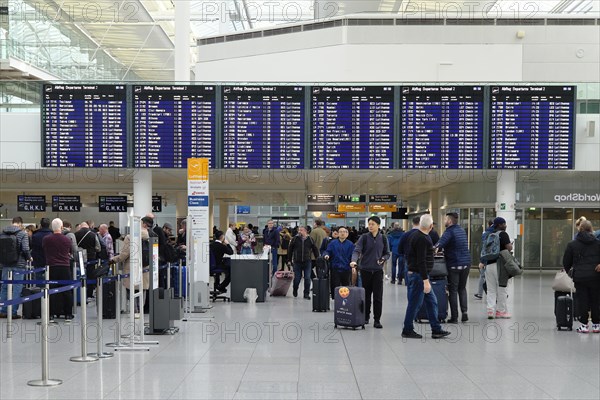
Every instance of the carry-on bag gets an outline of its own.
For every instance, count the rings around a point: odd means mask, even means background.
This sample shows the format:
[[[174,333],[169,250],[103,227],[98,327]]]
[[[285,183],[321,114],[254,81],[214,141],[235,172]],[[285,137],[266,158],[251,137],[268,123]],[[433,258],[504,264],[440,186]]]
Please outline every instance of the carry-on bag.
[[[349,286],[341,286],[335,288],[334,295],[335,295],[334,304],[334,325],[336,328],[339,326],[355,328],[360,327],[365,328],[365,289],[361,287]]]

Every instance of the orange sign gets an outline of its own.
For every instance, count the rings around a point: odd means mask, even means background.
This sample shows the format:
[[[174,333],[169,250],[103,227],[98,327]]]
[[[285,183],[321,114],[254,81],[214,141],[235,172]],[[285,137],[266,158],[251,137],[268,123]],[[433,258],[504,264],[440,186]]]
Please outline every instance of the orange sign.
[[[373,205],[369,205],[369,212],[396,212],[398,207],[394,204],[371,204]]]
[[[188,176],[188,180],[203,180],[207,181],[209,178],[209,160],[206,158],[188,158],[188,166],[187,170]]]
[[[366,205],[364,204],[342,204],[338,205],[338,212],[366,212]]]
[[[346,218],[346,214],[344,213],[328,213],[327,216],[327,218],[334,219],[340,219]]]

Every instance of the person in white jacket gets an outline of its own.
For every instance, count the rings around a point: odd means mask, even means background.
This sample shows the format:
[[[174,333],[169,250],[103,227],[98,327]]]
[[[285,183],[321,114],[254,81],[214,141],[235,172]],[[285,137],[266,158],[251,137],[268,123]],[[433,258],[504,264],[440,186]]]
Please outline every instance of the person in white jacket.
[[[238,244],[236,235],[233,230],[236,226],[235,224],[231,223],[230,223],[227,230],[225,234],[225,238],[229,245],[233,250],[235,255],[237,252],[237,246]],[[229,256],[224,256],[227,257]]]

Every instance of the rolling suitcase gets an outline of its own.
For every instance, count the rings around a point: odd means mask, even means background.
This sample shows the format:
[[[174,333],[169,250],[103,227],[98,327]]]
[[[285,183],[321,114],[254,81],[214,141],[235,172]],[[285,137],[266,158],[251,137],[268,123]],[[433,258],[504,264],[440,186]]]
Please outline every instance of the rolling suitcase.
[[[286,296],[289,291],[290,286],[294,279],[294,272],[281,270],[275,273],[272,278],[271,286],[270,291],[271,296]]]
[[[556,319],[557,329],[560,331],[563,327],[572,332],[573,322],[575,318],[575,300],[572,293],[562,292],[555,292],[555,307],[554,311]]]
[[[334,312],[334,325],[336,328],[339,326],[355,328],[360,327],[365,330],[365,290],[361,287],[345,286],[335,287]]]
[[[446,290],[447,284],[447,278],[441,278],[443,279],[430,280],[432,290],[435,294],[437,299],[438,307],[438,319],[440,322],[446,320],[448,313],[448,295]],[[416,321],[420,323],[428,320],[428,318],[425,301],[424,301],[417,315]]]
[[[312,285],[313,296],[312,300],[313,304],[313,312],[324,312],[330,310],[330,294],[329,281],[327,278],[323,279],[316,278],[312,280]]]
[[[113,281],[108,282],[104,282],[102,288],[102,315],[103,319],[116,319],[116,281]]]
[[[22,317],[25,319],[37,319],[41,318],[41,299],[39,298],[32,301],[28,301],[22,304],[23,308],[22,313]],[[41,289],[37,287],[32,287],[30,288],[23,288],[21,294],[21,298],[40,293]]]

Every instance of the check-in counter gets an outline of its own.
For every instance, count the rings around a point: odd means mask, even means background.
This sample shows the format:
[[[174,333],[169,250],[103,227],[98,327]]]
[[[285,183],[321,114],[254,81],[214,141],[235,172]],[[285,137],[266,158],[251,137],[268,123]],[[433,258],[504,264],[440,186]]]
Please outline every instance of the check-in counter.
[[[244,294],[245,288],[256,288],[258,297],[256,302],[264,302],[266,297],[266,293],[268,289],[270,265],[268,245],[261,254],[239,255],[235,254],[231,256],[231,280],[230,293],[231,301],[236,302],[245,302]]]

